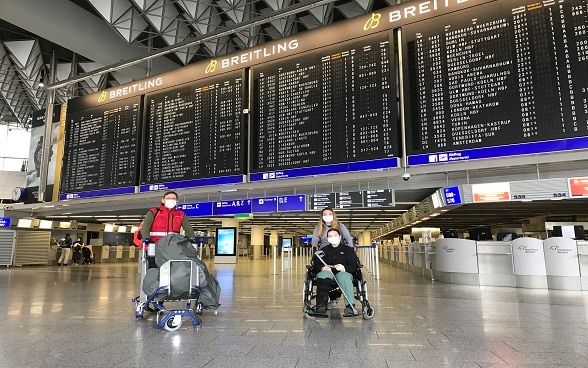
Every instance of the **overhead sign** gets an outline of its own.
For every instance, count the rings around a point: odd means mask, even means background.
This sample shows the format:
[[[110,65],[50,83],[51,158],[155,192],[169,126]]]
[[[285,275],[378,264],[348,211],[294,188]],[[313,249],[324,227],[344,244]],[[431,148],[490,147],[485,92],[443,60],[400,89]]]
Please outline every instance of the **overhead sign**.
[[[10,227],[11,219],[6,217],[0,217],[0,228],[5,228]]]
[[[511,200],[519,200],[523,201],[528,200],[541,200],[559,198],[565,198],[569,197],[568,190],[568,183],[566,179],[562,178],[555,178],[553,179],[538,179],[512,182],[510,183],[511,195]]]
[[[444,200],[446,205],[453,205],[462,204],[462,201],[460,191],[458,186],[453,186],[455,187],[448,187],[443,189]]]
[[[183,211],[186,215],[190,217],[205,216],[212,216],[213,212],[212,210],[213,202],[202,202],[200,203],[180,204],[177,208]]]
[[[272,213],[277,211],[277,207],[278,197],[267,197],[263,198],[253,198],[251,208],[252,206],[252,212],[257,213]]]
[[[511,197],[510,192],[510,183],[506,182],[499,183],[471,184],[473,199],[474,202],[488,202],[505,201],[509,201]]]
[[[251,199],[246,200],[233,200],[213,202],[213,215],[233,215],[241,213],[251,213]]]
[[[277,212],[300,211],[306,211],[306,195],[299,195],[281,196],[277,197]]]
[[[310,210],[321,210],[325,208],[336,208],[336,198],[335,193],[327,193],[325,194],[314,194],[310,196],[309,207]]]
[[[575,197],[577,197],[588,196],[588,178],[586,177],[581,177],[577,178],[569,178],[568,181],[569,190],[570,196]]]

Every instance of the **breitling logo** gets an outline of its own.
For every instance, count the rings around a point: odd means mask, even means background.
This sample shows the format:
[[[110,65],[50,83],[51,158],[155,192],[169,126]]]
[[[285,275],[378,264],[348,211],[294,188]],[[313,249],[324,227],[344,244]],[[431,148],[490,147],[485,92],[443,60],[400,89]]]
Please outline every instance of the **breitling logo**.
[[[213,59],[212,61],[211,59],[205,70],[205,74],[209,74],[214,72],[216,68],[217,62],[217,61]]]
[[[107,92],[106,91],[102,91],[102,92],[99,97],[98,100],[99,103],[104,102],[106,98],[107,94]]]
[[[378,27],[380,23],[381,15],[380,13],[372,13],[371,17],[367,20],[363,27],[363,31],[367,31],[370,29],[374,29]]]

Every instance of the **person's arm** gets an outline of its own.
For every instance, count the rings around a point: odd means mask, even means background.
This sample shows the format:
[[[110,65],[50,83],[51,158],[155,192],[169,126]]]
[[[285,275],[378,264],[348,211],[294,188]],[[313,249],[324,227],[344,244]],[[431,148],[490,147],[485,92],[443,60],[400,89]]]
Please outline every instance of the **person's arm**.
[[[185,232],[185,234],[189,239],[193,239],[195,238],[195,234],[194,231],[191,226],[188,216],[186,216],[184,215],[182,223],[182,227]]]
[[[319,243],[320,239],[320,238],[318,234],[318,226],[315,226],[312,236],[311,243],[312,247],[317,247]]]
[[[141,230],[141,237],[144,239],[150,238],[150,230],[152,226],[155,217],[152,211],[150,209],[145,216],[143,222],[143,224]]]
[[[340,230],[347,243],[347,246],[352,247],[354,246],[353,242],[353,238],[351,236],[349,231],[345,226],[344,224],[340,223]]]
[[[353,248],[348,247],[346,250],[346,254],[347,264],[344,265],[346,272],[351,273],[355,273],[357,269],[358,265],[358,259],[357,255],[353,249]]]

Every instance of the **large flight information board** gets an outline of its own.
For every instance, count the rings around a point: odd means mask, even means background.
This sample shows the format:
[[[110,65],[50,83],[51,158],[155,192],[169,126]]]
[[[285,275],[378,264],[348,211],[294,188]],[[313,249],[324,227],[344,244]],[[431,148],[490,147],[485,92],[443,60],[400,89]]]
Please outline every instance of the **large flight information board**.
[[[242,72],[232,73],[146,96],[146,127],[141,191],[177,188],[204,185],[225,184],[231,182],[243,182],[242,176],[245,170],[245,124],[242,116],[243,100],[243,83]]]
[[[272,63],[253,68],[253,105],[251,162],[250,173],[267,172],[265,176],[251,175],[249,180],[275,179],[296,176],[288,173],[287,169],[312,167],[331,164],[324,173],[337,172],[340,168],[336,164],[391,158],[399,155],[395,91],[396,84],[389,32],[326,47]],[[307,170],[306,175],[315,173]]]
[[[448,15],[402,28],[405,43],[406,101],[407,146],[409,165],[415,165],[588,148],[588,0],[531,1],[509,0],[479,6],[455,15]]]
[[[134,97],[79,111],[68,111],[66,119],[64,152],[61,181],[60,199],[69,199],[113,194],[134,193],[137,182],[137,171],[138,155],[137,148],[140,117],[140,97]]]

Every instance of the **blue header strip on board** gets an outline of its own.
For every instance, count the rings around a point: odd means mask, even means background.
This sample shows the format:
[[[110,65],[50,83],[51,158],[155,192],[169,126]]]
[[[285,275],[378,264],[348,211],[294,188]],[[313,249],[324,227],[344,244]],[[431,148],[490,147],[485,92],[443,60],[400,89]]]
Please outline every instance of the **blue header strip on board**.
[[[267,172],[255,173],[250,173],[249,178],[250,182],[285,179],[310,176],[352,172],[379,169],[396,168],[399,166],[399,162],[398,158],[394,157],[392,158],[388,158],[376,160],[337,164],[301,168],[297,168]]]
[[[153,184],[145,184],[140,186],[140,192],[145,192],[165,190],[169,190],[187,188],[219,185],[234,184],[243,183],[243,175],[239,174],[240,175],[222,176],[224,177],[205,178],[182,181],[165,183]]]
[[[126,187],[105,189],[89,191],[69,193],[59,193],[59,200],[66,200],[86,198],[100,197],[113,195],[130,194],[134,194],[136,189],[136,186]]]
[[[408,165],[413,166],[454,162],[482,159],[506,157],[531,154],[550,153],[561,151],[570,151],[588,148],[588,137],[577,137],[555,140],[524,143],[500,146],[469,149],[465,150],[436,153],[413,155],[408,155]]]

